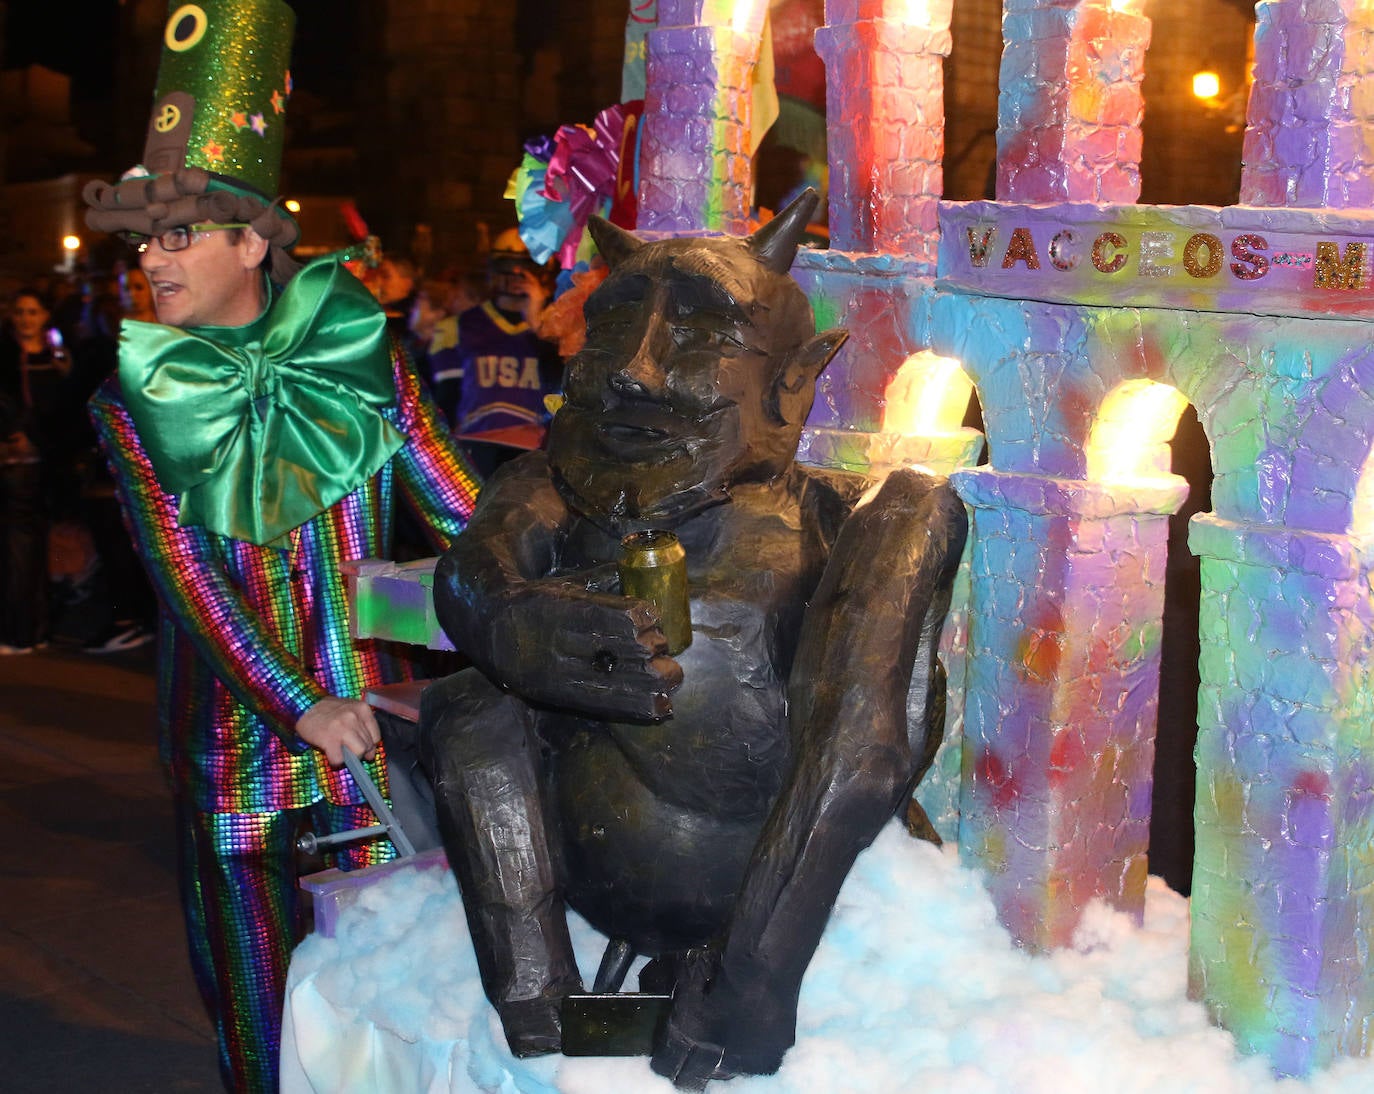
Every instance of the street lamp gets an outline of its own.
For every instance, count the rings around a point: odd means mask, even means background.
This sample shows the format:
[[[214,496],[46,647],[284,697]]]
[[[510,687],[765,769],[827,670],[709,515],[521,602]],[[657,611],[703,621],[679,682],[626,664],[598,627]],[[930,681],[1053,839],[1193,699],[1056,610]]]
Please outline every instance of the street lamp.
[[[63,262],[59,268],[64,272],[69,273],[74,269],[77,255],[82,245],[81,237],[71,234],[63,236],[61,243],[63,250]]]
[[[1205,101],[1210,101],[1216,99],[1220,92],[1220,77],[1215,71],[1206,70],[1195,72],[1192,78],[1192,92],[1196,98]]]

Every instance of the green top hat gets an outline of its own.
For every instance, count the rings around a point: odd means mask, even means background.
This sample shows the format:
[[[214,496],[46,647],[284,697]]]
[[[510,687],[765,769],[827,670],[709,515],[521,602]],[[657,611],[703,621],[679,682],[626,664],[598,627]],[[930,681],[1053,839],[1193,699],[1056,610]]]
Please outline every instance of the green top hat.
[[[151,235],[199,221],[248,223],[273,246],[273,270],[283,281],[295,268],[283,251],[299,238],[299,227],[276,203],[285,129],[285,110],[293,87],[288,65],[296,15],[283,0],[170,0],[163,36],[163,51],[142,163],[113,185],[95,181],[86,186],[87,222],[94,230],[138,232]]]
[[[170,0],[156,91],[146,139],[144,165],[151,174],[163,174],[186,166],[203,168],[221,185],[244,190],[269,202],[277,196],[284,139],[285,110],[292,88],[289,66],[295,14],[282,0],[202,0],[201,4]]]

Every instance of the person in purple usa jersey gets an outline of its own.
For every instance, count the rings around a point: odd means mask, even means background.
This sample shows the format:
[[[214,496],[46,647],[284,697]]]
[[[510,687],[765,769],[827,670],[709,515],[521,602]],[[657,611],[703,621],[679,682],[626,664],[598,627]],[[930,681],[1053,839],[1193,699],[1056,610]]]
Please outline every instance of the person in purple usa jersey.
[[[520,451],[540,446],[548,416],[544,398],[560,391],[562,364],[555,345],[539,337],[535,329],[549,294],[543,272],[530,257],[516,230],[510,229],[498,235],[487,267],[491,298],[457,315],[455,343],[431,353],[431,374],[437,402],[445,412],[459,440],[465,444],[476,466],[486,475]]]

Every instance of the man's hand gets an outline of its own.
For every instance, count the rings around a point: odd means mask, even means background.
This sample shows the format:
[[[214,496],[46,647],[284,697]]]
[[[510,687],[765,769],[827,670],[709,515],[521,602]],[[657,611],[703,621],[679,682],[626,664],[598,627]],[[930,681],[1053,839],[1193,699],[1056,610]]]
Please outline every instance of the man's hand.
[[[366,760],[373,760],[381,739],[380,730],[371,707],[364,701],[327,696],[309,709],[296,723],[295,733],[313,747],[323,752],[332,767],[341,767],[344,762],[343,749],[348,748]]]

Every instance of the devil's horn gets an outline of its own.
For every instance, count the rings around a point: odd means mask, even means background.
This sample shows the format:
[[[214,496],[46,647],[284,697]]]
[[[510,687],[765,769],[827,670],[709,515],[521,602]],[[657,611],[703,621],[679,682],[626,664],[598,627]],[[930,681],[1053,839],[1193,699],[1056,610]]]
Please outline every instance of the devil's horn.
[[[643,246],[644,242],[629,232],[598,216],[592,216],[588,222],[587,227],[598,250],[609,266],[613,269],[623,260]]]
[[[819,203],[819,195],[815,189],[808,187],[783,210],[749,237],[746,243],[762,263],[775,272],[786,273],[790,270],[798,245]]]

